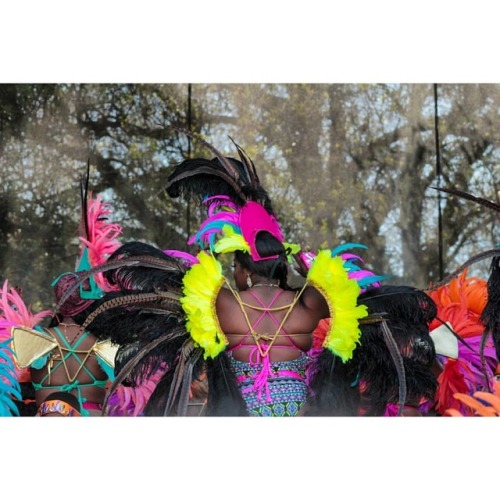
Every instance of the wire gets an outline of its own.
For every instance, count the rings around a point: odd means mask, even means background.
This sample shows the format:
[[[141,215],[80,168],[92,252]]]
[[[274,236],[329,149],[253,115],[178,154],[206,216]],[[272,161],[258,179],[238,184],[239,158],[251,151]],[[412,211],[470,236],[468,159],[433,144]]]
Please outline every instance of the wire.
[[[442,174],[441,167],[440,149],[439,130],[438,96],[438,85],[434,83],[434,111],[435,137],[436,159],[437,188],[441,187],[441,178]],[[437,199],[438,205],[438,249],[439,271],[439,279],[442,280],[444,275],[443,239],[443,230],[441,204],[441,193],[439,190]]]

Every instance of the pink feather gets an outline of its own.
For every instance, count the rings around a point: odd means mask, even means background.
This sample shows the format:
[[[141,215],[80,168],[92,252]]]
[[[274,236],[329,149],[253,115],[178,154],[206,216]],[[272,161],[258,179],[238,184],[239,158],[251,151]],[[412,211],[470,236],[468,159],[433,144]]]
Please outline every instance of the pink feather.
[[[162,368],[140,386],[136,387],[129,387],[120,385],[114,393],[110,397],[108,402],[109,410],[108,414],[111,416],[137,416],[143,413],[145,407],[152,393],[155,389],[157,384],[164,372],[164,368]]]
[[[120,224],[108,222],[108,216],[112,214],[109,204],[101,201],[101,194],[94,198],[90,192],[87,213],[87,221],[88,233],[87,238],[81,236],[82,251],[85,246],[88,250],[89,263],[94,267],[103,264],[111,254],[122,245],[118,238],[122,232],[122,228]],[[113,287],[104,279],[101,273],[95,275],[95,281],[100,288],[105,291],[112,291]]]
[[[198,259],[194,256],[186,252],[174,250],[163,250],[163,254],[164,253],[169,256],[179,259],[181,259],[186,265],[191,266],[195,264],[199,263]]]

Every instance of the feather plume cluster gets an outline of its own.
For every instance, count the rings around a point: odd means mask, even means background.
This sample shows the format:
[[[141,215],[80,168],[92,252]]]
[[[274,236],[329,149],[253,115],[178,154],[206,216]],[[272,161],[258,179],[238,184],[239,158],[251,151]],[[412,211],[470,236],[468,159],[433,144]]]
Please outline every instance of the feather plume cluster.
[[[354,349],[352,358],[345,363],[337,356],[325,350],[320,353],[310,370],[311,414],[324,415],[360,415],[383,416],[389,405],[398,405],[400,412],[405,404],[419,404],[422,400],[433,401],[437,385],[432,369],[435,351],[428,329],[437,309],[431,300],[424,292],[410,287],[386,285],[378,287],[368,287],[363,295],[359,296],[358,302],[366,307],[368,315],[359,321],[361,333],[358,346]],[[314,334],[316,347],[328,330],[328,319],[321,322]]]
[[[413,287],[387,285],[368,290],[359,300],[368,307],[370,316],[379,316],[384,320],[381,324],[366,322],[361,325],[362,332],[360,348],[356,351],[361,383],[363,413],[369,415],[384,415],[388,404],[397,403],[402,411],[404,404],[419,405],[425,400],[433,402],[437,385],[437,381],[432,369],[435,358],[435,348],[429,333],[429,326],[436,314],[436,305],[424,292]]]
[[[500,416],[500,381],[493,381],[493,392],[477,391],[472,394],[473,395],[458,393],[454,394],[454,398],[458,400],[468,408],[463,414],[455,408],[446,409],[445,415],[450,416],[468,416],[472,414],[475,416],[491,416],[496,417]]]
[[[227,196],[237,207],[241,207],[248,201],[254,201],[262,205],[270,214],[274,214],[270,198],[268,194],[261,184],[254,165],[252,161],[241,147],[230,138],[237,150],[239,156],[239,160],[225,156],[201,138],[195,137],[216,156],[211,160],[199,158],[188,159],[175,166],[167,181],[165,189],[170,197],[175,198],[182,196],[187,199],[193,198],[201,201],[214,196]],[[187,135],[191,136],[190,132],[184,131]]]
[[[187,320],[186,327],[196,345],[202,347],[205,359],[209,357],[214,358],[227,347],[227,339],[219,327],[215,309],[215,301],[224,281],[220,263],[211,255],[201,251],[198,255],[199,263],[192,266],[184,277],[184,295],[181,299],[181,303],[186,314]]]
[[[316,257],[307,275],[307,281],[321,291],[329,305],[331,321],[329,330],[325,338],[323,346],[331,351],[345,362],[350,359],[360,337],[359,320],[368,315],[366,306],[357,304],[360,288],[356,280],[349,278],[347,270],[344,266],[345,262],[341,257],[331,257],[330,250],[322,250]]]
[[[432,291],[450,282],[474,263],[488,258],[492,258],[487,288],[488,292],[488,298],[482,314],[481,320],[485,326],[487,331],[492,334],[497,358],[500,359],[500,263],[500,247],[481,252],[472,257],[444,279],[430,287],[429,291]],[[500,212],[500,204],[480,197],[475,196],[463,191],[455,189],[433,187],[433,189],[466,199],[496,212]]]
[[[109,259],[103,272],[105,279],[118,288],[92,304],[84,326],[102,340],[108,340],[120,346],[115,361],[115,379],[109,389],[106,402],[109,411],[117,411],[117,398],[122,411],[130,411],[131,404],[146,416],[175,415],[186,415],[192,383],[200,378],[206,369],[208,379],[214,383],[212,370],[206,366],[203,349],[194,341],[186,326],[189,319],[181,303],[181,297],[187,300],[184,289],[199,288],[196,284],[200,264],[186,265],[185,259],[173,257],[150,245],[137,242],[123,244]],[[213,394],[215,399],[210,400],[208,414],[233,414],[242,410],[235,397],[237,385],[229,373],[224,372],[225,382],[219,381],[223,393]],[[202,293],[211,293],[209,289],[203,287]],[[200,254],[198,262],[203,263],[205,259]],[[193,282],[185,278],[188,272]],[[214,365],[219,370],[220,361]],[[121,386],[131,388],[120,390]]]
[[[442,371],[438,378],[439,385],[436,396],[436,410],[439,415],[451,408],[465,414],[473,414],[472,410],[459,399],[454,398],[455,393],[465,393],[471,395],[476,391],[491,390],[491,383],[498,362],[491,337],[483,339],[485,329],[480,317],[488,300],[487,287],[487,281],[473,277],[468,279],[466,270],[457,278],[452,280],[449,284],[429,293],[437,306],[437,316],[430,326],[431,331],[445,323],[449,324],[457,340],[458,346],[458,356],[456,360],[445,356],[439,356],[442,366]]]
[[[9,341],[0,342],[0,417],[9,416],[19,416],[19,411],[13,400],[22,400],[21,388],[17,378],[16,369],[12,357],[13,353],[9,346]]]
[[[84,213],[86,220],[85,226],[86,230],[85,234],[79,237],[81,243],[83,248],[87,248],[89,261],[91,267],[96,267],[106,262],[109,256],[115,252],[122,244],[118,238],[122,232],[121,225],[116,223],[109,223],[108,218],[112,213],[109,203],[103,203],[100,195],[94,198],[90,191],[86,213]],[[110,291],[110,286],[103,278],[101,272],[95,275],[96,284],[104,291]]]

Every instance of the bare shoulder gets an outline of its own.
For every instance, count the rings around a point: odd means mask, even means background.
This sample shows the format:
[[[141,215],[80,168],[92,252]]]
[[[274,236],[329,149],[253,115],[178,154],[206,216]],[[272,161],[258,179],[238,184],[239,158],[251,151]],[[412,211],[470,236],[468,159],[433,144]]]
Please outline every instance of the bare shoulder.
[[[229,290],[225,288],[221,288],[217,296],[216,301],[216,306],[218,311],[222,311],[227,308],[230,308],[234,306],[235,300],[233,293]]]
[[[302,294],[302,304],[307,308],[318,313],[323,317],[329,317],[329,308],[325,298],[315,287],[311,286],[307,286],[304,290]]]

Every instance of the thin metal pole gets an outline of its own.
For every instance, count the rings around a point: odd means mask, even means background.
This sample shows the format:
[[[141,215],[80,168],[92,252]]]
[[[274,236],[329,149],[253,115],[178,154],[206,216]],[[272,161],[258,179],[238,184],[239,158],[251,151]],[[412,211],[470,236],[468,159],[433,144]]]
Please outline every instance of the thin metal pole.
[[[188,92],[187,115],[187,127],[189,132],[191,133],[192,125],[192,88],[191,84],[188,84]],[[190,203],[188,199],[186,210],[186,231],[188,238],[191,234],[190,224],[191,220],[191,214]],[[192,136],[188,135],[188,150],[187,152],[188,158],[191,158],[191,137]]]
[[[436,161],[437,187],[441,187],[441,179],[442,175],[441,166],[440,150],[439,129],[438,97],[438,85],[434,83],[434,107],[435,137]],[[437,190],[438,198],[437,196],[438,208],[438,248],[439,270],[439,279],[442,280],[444,276],[443,238],[443,230],[441,204],[441,192]]]

